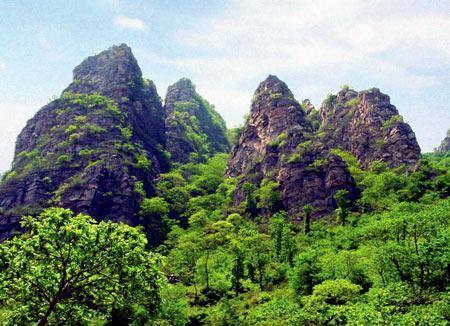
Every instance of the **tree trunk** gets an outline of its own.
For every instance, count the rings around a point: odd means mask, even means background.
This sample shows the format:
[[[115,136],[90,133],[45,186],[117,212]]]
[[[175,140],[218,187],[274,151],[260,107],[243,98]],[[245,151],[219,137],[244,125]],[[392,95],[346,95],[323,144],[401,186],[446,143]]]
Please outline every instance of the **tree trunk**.
[[[205,270],[206,284],[206,288],[209,292],[209,275],[208,266],[209,254],[210,254],[208,249],[205,260]]]
[[[56,295],[50,303],[45,314],[44,315],[39,321],[37,325],[40,326],[47,325],[48,323],[48,319],[51,314],[55,309],[56,305],[58,302],[58,295]]]

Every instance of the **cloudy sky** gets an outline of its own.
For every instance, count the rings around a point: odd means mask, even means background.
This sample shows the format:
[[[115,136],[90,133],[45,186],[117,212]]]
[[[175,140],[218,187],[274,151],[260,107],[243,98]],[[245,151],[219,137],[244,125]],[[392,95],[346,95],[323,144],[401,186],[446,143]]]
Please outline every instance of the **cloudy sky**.
[[[358,90],[376,86],[391,96],[391,101],[413,128],[423,151],[431,151],[443,139],[450,124],[450,1],[442,0],[427,1],[401,0],[394,1],[346,0],[283,1],[247,0],[213,1],[185,0],[64,0],[29,1],[25,0],[0,0],[0,172],[8,169],[12,160],[15,138],[30,117],[54,95],[59,95],[71,80],[73,68],[86,57],[98,53],[114,44],[126,43],[131,46],[145,76],[155,81],[160,95],[164,97],[168,85],[183,77],[191,78],[202,95],[215,105],[230,127],[241,124],[243,115],[248,111],[252,94],[259,82],[269,74],[275,74],[287,83],[299,101],[308,97],[317,107],[328,93],[338,91],[340,85],[347,84]]]

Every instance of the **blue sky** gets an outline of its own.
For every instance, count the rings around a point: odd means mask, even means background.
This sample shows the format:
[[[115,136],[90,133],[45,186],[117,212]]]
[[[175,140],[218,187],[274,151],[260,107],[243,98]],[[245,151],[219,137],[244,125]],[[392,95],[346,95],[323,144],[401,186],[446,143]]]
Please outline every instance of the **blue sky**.
[[[248,112],[252,94],[259,82],[269,74],[275,74],[287,83],[299,101],[308,97],[317,107],[328,93],[338,91],[341,84],[348,84],[358,90],[375,86],[391,96],[391,101],[413,128],[423,151],[430,151],[440,143],[450,125],[450,1],[380,1],[332,0],[314,1],[288,0],[284,1],[246,0],[215,1],[89,0],[56,1],[0,0],[0,172],[8,169],[12,160],[15,138],[27,121],[54,95],[59,95],[71,80],[73,68],[86,57],[100,52],[114,44],[126,43],[131,46],[145,76],[156,83],[160,96],[164,97],[168,85],[183,77],[191,78],[202,95],[215,105],[230,127],[241,124],[243,115]]]

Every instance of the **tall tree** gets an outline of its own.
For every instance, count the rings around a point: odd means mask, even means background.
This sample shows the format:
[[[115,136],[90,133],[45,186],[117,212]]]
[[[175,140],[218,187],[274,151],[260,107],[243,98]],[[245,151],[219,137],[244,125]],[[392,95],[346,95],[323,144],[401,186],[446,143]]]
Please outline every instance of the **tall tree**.
[[[313,211],[313,207],[312,206],[308,204],[303,207],[303,211],[305,215],[305,226],[304,230],[305,234],[309,234],[311,229],[310,228],[310,223],[311,215]]]
[[[111,319],[112,313],[127,310],[133,305],[140,305],[152,314],[156,313],[160,303],[160,290],[163,280],[158,269],[160,258],[146,250],[146,236],[138,229],[120,223],[104,222],[98,223],[90,217],[82,214],[74,216],[71,211],[59,208],[54,208],[46,210],[36,218],[24,216],[22,224],[29,232],[7,241],[0,245],[0,301],[6,302],[7,316],[7,324],[24,324],[35,323],[42,325],[59,322],[70,324],[96,317]]]

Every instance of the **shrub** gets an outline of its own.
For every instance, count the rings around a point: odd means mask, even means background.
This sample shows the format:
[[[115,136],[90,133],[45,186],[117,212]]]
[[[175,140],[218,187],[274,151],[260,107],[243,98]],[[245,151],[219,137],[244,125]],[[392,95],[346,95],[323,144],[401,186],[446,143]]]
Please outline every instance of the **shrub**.
[[[83,157],[87,157],[92,156],[95,152],[95,150],[93,149],[83,149],[78,152],[79,157],[80,156]]]
[[[71,157],[69,155],[65,154],[59,156],[56,162],[59,166],[60,165],[71,162]]]
[[[347,100],[349,101],[346,101],[345,105],[351,107],[355,107],[359,105],[360,103],[360,99],[357,97],[352,97],[354,98]]]
[[[342,84],[344,85],[341,85],[341,90],[344,91],[349,91],[350,90],[350,86],[346,84]]]
[[[106,131],[106,129],[95,124],[90,124],[86,127],[88,131],[88,132],[92,134],[101,133],[105,133]]]
[[[278,147],[282,146],[287,142],[285,142],[287,139],[287,134],[283,132],[282,132],[271,142],[269,144],[270,147]]]
[[[295,163],[299,162],[299,161],[301,157],[299,153],[294,153],[289,157],[288,162],[288,163],[292,164]]]
[[[334,103],[337,97],[336,95],[332,94],[328,94],[324,102],[327,106],[332,106]]]
[[[77,126],[73,124],[72,124],[67,127],[66,128],[64,131],[64,133],[69,134],[71,134],[78,130],[78,126]]]
[[[133,133],[131,129],[129,128],[120,128],[119,126],[120,131],[122,135],[127,141],[131,140],[131,139],[133,135]]]
[[[392,117],[383,123],[382,127],[384,130],[389,128],[390,127],[394,124],[399,123],[403,123],[403,117],[400,115],[393,115]]]
[[[145,193],[143,182],[141,181],[136,181],[134,184],[134,192],[143,198],[146,196],[146,191]]]
[[[137,154],[136,152],[135,157],[136,163],[133,165],[137,168],[143,170],[148,171],[151,169],[152,165],[151,161],[149,160],[145,154]]]

